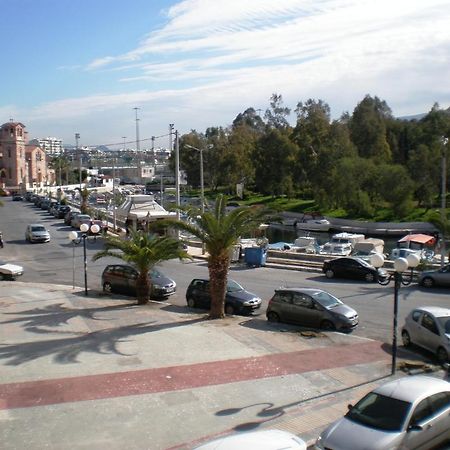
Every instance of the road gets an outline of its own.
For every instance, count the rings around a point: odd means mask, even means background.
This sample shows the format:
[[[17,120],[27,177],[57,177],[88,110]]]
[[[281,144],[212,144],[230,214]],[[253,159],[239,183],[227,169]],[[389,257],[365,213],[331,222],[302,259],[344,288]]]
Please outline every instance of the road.
[[[83,253],[83,245],[73,245],[68,237],[71,228],[28,202],[13,202],[9,197],[3,199],[4,205],[0,210],[0,228],[3,232],[5,247],[0,250],[0,259],[22,265],[26,271],[20,281],[49,283],[84,286]],[[258,268],[248,268],[242,265],[235,265],[230,268],[230,276],[263,299],[263,306],[258,314],[263,318],[267,304],[275,288],[282,286],[304,286],[315,287],[327,290],[357,310],[360,317],[360,326],[354,331],[354,335],[392,342],[393,283],[387,287],[378,285],[345,280],[328,280],[322,274],[262,267]],[[410,310],[423,304],[450,307],[449,290],[439,289],[426,290],[414,284],[408,287],[401,287],[399,298],[399,328]],[[191,279],[195,277],[208,277],[206,261],[196,261],[181,262],[174,260],[163,263],[161,267],[165,274],[177,281],[177,293],[170,298],[169,302],[178,305],[185,305],[185,291]],[[102,238],[95,240],[89,238],[86,243],[88,267],[88,286],[90,290],[101,290],[101,273],[106,264],[118,261],[111,258],[106,258],[93,262],[92,255],[102,248]],[[30,223],[42,223],[49,229],[52,239],[50,243],[42,244],[28,244],[24,238],[25,227]]]

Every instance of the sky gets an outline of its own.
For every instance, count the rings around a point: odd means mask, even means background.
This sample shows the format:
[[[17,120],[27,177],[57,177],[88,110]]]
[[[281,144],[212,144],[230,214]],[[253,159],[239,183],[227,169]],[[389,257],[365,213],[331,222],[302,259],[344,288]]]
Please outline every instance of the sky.
[[[428,112],[436,101],[443,108],[450,107],[450,0],[127,0],[0,0],[0,41],[3,45],[0,66],[0,122],[17,121],[25,125],[31,139],[51,136],[63,139],[65,144],[75,144],[75,132],[80,134],[79,145],[109,145],[114,149],[125,142],[134,147],[137,116],[141,148],[151,147],[150,138],[155,135],[155,146],[168,146],[169,123],[182,135],[194,129],[201,133],[211,126],[229,126],[237,115],[251,106],[263,116],[273,93],[281,94],[285,105],[294,110],[298,102],[319,98],[330,105],[332,118],[337,119],[345,112],[352,113],[357,104],[368,94],[385,100],[397,117]],[[289,121],[294,125],[296,117],[292,111]]]

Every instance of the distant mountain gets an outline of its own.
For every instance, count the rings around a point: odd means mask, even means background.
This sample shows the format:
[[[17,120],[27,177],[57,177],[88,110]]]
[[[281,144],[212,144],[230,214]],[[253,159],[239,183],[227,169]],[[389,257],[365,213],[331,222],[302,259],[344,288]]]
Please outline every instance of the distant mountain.
[[[399,120],[411,121],[414,120],[419,120],[426,116],[428,114],[426,113],[422,113],[420,114],[413,115],[398,117]]]

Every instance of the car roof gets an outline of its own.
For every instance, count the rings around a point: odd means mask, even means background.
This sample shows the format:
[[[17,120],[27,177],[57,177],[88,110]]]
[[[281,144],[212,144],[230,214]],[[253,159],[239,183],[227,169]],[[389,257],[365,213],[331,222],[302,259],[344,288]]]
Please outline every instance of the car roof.
[[[446,308],[438,306],[422,306],[415,308],[415,310],[420,310],[431,314],[435,316],[436,317],[446,317],[450,316],[450,308]]]
[[[30,227],[40,226],[45,228],[45,225],[41,223],[34,223],[27,225]]]
[[[441,392],[450,392],[450,382],[429,376],[417,375],[415,376],[409,376],[388,382],[374,390],[375,393],[412,403],[434,394]]]
[[[282,286],[274,290],[277,292],[281,291],[302,292],[311,294],[319,292],[325,292],[324,290],[316,288],[304,287],[306,288],[300,287],[286,287]]]

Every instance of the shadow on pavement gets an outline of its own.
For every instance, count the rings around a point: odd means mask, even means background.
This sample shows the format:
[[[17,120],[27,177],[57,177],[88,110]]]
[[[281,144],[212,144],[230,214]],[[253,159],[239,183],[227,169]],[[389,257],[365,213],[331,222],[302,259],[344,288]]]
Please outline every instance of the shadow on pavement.
[[[232,428],[236,431],[248,431],[256,429],[267,422],[280,417],[286,414],[286,409],[292,407],[301,405],[313,400],[318,400],[333,395],[345,392],[355,388],[364,386],[374,382],[383,380],[392,376],[389,374],[369,380],[362,383],[356,384],[340,389],[332,391],[316,396],[311,397],[276,407],[272,403],[254,404],[236,408],[231,408],[219,411],[214,414],[217,416],[222,416],[239,414],[242,410],[256,406],[263,405],[267,405],[258,412],[257,416],[265,418],[259,421],[242,423]]]
[[[3,344],[0,348],[0,359],[7,360],[4,365],[16,366],[44,357],[48,357],[52,355],[55,362],[61,364],[78,363],[77,357],[83,353],[114,354],[127,357],[132,355],[121,352],[118,347],[118,344],[128,342],[130,337],[161,330],[185,326],[204,320],[199,318],[185,321],[156,324],[156,321],[134,324],[122,327],[105,329],[89,333],[84,332],[80,335],[51,340],[47,339],[41,341],[31,342],[23,342],[16,344]],[[49,334],[47,330],[32,327],[27,330],[39,333]]]

